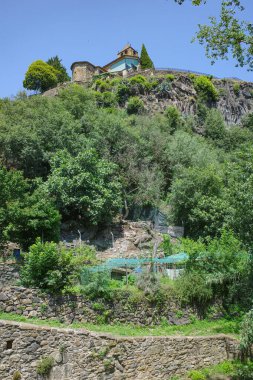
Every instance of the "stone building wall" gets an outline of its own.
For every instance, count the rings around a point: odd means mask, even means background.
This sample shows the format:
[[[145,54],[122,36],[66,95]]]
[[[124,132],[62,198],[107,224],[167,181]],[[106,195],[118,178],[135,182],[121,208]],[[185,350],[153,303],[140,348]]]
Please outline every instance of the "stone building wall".
[[[19,269],[17,265],[13,264],[4,263],[0,263],[0,289],[6,286],[16,284],[16,283],[19,278],[19,272],[18,274]]]
[[[39,290],[13,286],[0,289],[0,310],[5,312],[14,313],[28,317],[34,317],[42,319],[52,319],[67,323],[78,322],[103,323],[132,323],[138,325],[157,325],[166,320],[168,324],[179,325],[190,323],[192,317],[196,317],[191,309],[183,309],[173,301],[156,305],[144,300],[142,301],[131,301],[127,296],[119,300],[115,299],[111,301],[99,300],[92,301],[87,299],[83,296],[51,296],[43,293]]]
[[[96,70],[95,66],[94,66],[88,62],[76,62],[78,63],[74,63],[71,68],[72,70],[72,81],[75,82],[84,82],[91,81],[94,74],[95,74]]]
[[[135,338],[115,337],[105,334],[92,333],[85,330],[77,330],[42,327],[14,322],[0,321],[0,380],[12,380],[14,371],[20,371],[23,380],[41,380],[46,378],[37,375],[36,367],[41,358],[50,356],[54,358],[54,365],[48,377],[49,380],[157,380],[167,380],[174,375],[181,375],[192,369],[197,369],[218,363],[236,356],[237,352],[237,341],[224,335],[208,337],[141,337]]]

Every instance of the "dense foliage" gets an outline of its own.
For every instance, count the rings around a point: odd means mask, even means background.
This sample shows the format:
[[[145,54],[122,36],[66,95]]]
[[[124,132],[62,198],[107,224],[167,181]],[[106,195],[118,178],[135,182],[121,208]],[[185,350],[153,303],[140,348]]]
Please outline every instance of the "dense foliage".
[[[41,239],[37,239],[36,243],[31,246],[28,254],[24,254],[24,264],[21,273],[21,281],[23,285],[30,287],[40,288],[52,293],[59,293],[65,289],[75,284],[79,275],[82,266],[96,263],[94,250],[87,246],[76,248],[75,251],[69,250],[52,242],[42,243]]]
[[[6,168],[0,166],[0,246],[4,246],[9,241],[16,242],[25,248],[29,247],[39,235],[47,240],[58,240],[59,234],[60,215],[50,199],[46,198],[46,194],[40,186],[40,183],[26,181],[21,172],[13,170],[7,171]]]
[[[79,219],[88,225],[108,223],[119,213],[125,214],[130,208],[148,206],[162,206],[171,222],[185,227],[186,235],[192,238],[219,237],[224,228],[232,230],[242,243],[248,245],[252,244],[252,185],[253,161],[252,157],[253,127],[252,113],[242,119],[242,126],[227,126],[218,110],[210,107],[218,93],[210,78],[190,76],[197,90],[197,112],[195,116],[184,117],[175,107],[169,106],[163,114],[148,115],[141,100],[142,94],[154,93],[166,97],[175,78],[170,76],[148,78],[137,75],[128,79],[96,79],[89,90],[76,85],[70,85],[59,93],[58,97],[27,96],[22,92],[14,100],[4,99],[0,100],[0,152],[6,184],[1,180],[1,189],[5,194],[1,199],[3,211],[0,223],[6,227],[1,229],[2,239],[11,239],[30,246],[38,235],[45,240],[56,239],[60,213],[63,219]],[[197,133],[201,129],[202,137]],[[6,221],[7,216],[12,223]]]
[[[28,89],[29,90],[33,90],[43,92],[56,85],[58,81],[57,78],[58,72],[55,68],[41,60],[37,60],[30,65],[25,75],[25,80],[24,78],[23,84],[24,88]]]
[[[65,67],[63,66],[62,61],[57,55],[48,59],[47,64],[48,64],[57,70],[57,83],[61,83],[65,82],[70,81],[71,78],[69,76]]]

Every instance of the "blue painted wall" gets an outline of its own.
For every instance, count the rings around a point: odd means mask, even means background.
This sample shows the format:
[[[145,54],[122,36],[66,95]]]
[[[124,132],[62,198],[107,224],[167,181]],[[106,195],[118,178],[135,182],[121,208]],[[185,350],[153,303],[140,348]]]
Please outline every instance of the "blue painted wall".
[[[112,65],[108,70],[108,71],[113,72],[122,71],[126,69],[131,68],[131,65],[138,66],[139,62],[139,59],[134,57],[133,58],[127,57],[122,57],[122,60],[119,61],[113,64]]]

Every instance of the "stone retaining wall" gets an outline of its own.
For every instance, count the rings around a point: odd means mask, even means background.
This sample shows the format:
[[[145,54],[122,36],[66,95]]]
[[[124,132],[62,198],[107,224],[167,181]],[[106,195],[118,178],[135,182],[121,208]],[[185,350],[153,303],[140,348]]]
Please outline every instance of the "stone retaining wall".
[[[0,263],[0,288],[2,288],[4,286],[12,285],[16,284],[17,280],[19,279],[18,266],[14,264],[2,263]]]
[[[52,356],[55,363],[48,378],[50,380],[163,380],[167,380],[174,375],[182,375],[193,368],[197,369],[224,361],[237,355],[237,341],[224,335],[208,337],[141,337],[135,338],[115,337],[105,334],[92,333],[84,330],[58,329],[4,321],[0,321],[0,380],[12,380],[14,371],[20,371],[23,380],[37,380],[43,378],[37,375],[36,368],[38,363],[42,357]]]
[[[11,312],[29,317],[34,317],[42,319],[54,319],[69,323],[76,321],[79,322],[106,323],[132,323],[138,325],[156,325],[166,320],[170,324],[182,325],[190,322],[191,318],[194,314],[190,309],[182,309],[173,302],[164,302],[158,305],[144,300],[136,302],[126,297],[120,300],[115,299],[112,301],[99,300],[93,301],[89,300],[82,296],[51,296],[43,293],[39,290],[13,286],[0,289],[0,310],[7,312]]]

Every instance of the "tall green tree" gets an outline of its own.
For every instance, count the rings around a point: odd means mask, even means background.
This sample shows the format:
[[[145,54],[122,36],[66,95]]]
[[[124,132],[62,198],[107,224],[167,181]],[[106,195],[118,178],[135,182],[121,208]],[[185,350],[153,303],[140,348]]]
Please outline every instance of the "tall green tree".
[[[206,55],[213,64],[218,58],[227,60],[231,54],[236,61],[236,66],[244,66],[253,71],[253,23],[242,19],[241,13],[244,11],[243,1],[239,0],[220,0],[221,8],[219,17],[209,17],[210,25],[200,25],[196,37],[202,45],[205,45]],[[198,6],[207,2],[209,0],[192,0],[193,5]],[[174,0],[179,4],[183,4],[186,0]]]
[[[43,92],[53,87],[57,84],[58,80],[58,71],[53,67],[49,65],[45,62],[41,60],[37,60],[30,65],[25,75],[25,80],[24,78],[23,85],[25,89],[32,90]]]
[[[148,53],[144,44],[142,44],[141,54],[140,56],[140,60],[141,68],[144,69],[150,69],[154,68],[154,65]]]
[[[48,179],[46,186],[48,191],[51,196],[55,197],[56,203],[64,215],[70,217],[75,217],[81,219],[86,223],[97,224],[109,221],[120,210],[121,204],[121,186],[119,180],[116,175],[117,166],[105,160],[99,158],[95,150],[91,149],[79,153],[76,157],[71,156],[67,151],[60,151],[52,158],[51,163],[52,172]]]
[[[48,59],[47,63],[58,71],[57,77],[58,79],[58,83],[61,83],[66,82],[71,80],[70,76],[69,76],[65,67],[63,66],[62,61],[57,55]]]
[[[52,203],[43,192],[40,183],[36,184],[30,184],[23,176],[21,172],[13,170],[8,170],[4,167],[0,165],[0,245],[4,246],[8,240],[19,244],[25,249],[35,242],[37,237],[41,237],[45,240],[53,240],[57,241],[59,238],[60,215]]]

